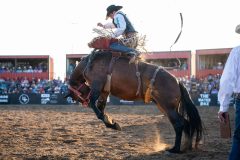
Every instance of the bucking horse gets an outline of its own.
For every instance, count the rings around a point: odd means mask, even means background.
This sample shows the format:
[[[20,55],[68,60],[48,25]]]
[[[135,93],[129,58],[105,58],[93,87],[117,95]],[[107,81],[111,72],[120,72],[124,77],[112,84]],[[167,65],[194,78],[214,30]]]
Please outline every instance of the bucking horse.
[[[202,121],[199,113],[190,96],[189,93],[183,83],[178,81],[176,77],[163,68],[163,67],[148,63],[142,60],[136,60],[136,63],[129,64],[129,58],[121,55],[121,53],[108,51],[95,50],[87,56],[83,57],[71,75],[69,81],[69,94],[66,96],[70,96],[75,100],[92,108],[98,118],[109,128],[120,130],[122,129],[118,123],[105,113],[105,109],[107,98],[110,94],[121,99],[133,101],[138,100],[144,101],[145,103],[154,102],[162,113],[167,116],[173,127],[175,132],[175,143],[172,148],[166,150],[172,153],[179,153],[183,151],[192,149],[193,137],[196,137],[195,144],[196,149],[202,137],[203,131]],[[185,138],[184,149],[180,150],[183,131],[185,134]]]

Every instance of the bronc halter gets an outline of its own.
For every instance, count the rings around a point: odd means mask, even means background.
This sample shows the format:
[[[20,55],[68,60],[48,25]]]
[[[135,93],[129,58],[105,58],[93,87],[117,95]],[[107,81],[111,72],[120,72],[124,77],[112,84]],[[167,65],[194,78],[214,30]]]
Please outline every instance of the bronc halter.
[[[85,107],[87,107],[90,101],[91,91],[90,89],[90,91],[86,97],[86,98],[83,97],[81,92],[80,91],[81,88],[85,85],[87,85],[85,83],[81,83],[79,87],[76,89],[69,85],[68,87],[69,91],[70,89],[74,94],[75,95],[82,101],[79,102],[83,104],[82,105]]]

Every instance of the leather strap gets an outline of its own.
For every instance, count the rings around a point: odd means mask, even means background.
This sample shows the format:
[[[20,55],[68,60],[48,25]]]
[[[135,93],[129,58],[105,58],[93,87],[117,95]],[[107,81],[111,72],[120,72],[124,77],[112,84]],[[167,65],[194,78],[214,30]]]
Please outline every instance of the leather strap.
[[[159,65],[158,67],[155,71],[151,80],[150,79],[150,83],[148,87],[150,90],[150,96],[152,93],[153,87],[155,80],[156,76],[160,69],[162,69],[161,65],[160,67]]]
[[[138,86],[136,94],[137,96],[140,92],[141,84],[141,78],[140,77],[141,75],[139,71],[138,65],[138,61],[137,59],[135,63],[136,69],[136,75],[138,79]]]

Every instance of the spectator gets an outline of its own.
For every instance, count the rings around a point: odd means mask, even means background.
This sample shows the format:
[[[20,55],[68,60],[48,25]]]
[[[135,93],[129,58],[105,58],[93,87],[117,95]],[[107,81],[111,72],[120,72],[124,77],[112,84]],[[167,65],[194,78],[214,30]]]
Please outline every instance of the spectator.
[[[211,94],[213,94],[217,95],[218,94],[218,90],[216,86],[211,90]]]
[[[18,73],[22,73],[23,72],[20,66],[19,66],[16,71]]]
[[[181,67],[182,70],[187,70],[188,68],[188,66],[186,62],[184,61]]]
[[[222,70],[223,69],[223,65],[222,62],[218,62],[217,69]]]
[[[220,108],[218,114],[218,116],[221,122],[225,123],[225,118],[227,114],[228,116],[228,111],[229,107],[230,99],[233,93],[235,93],[236,94],[235,101],[236,110],[235,115],[235,127],[232,144],[232,148],[230,153],[229,160],[239,160],[240,156],[240,46],[236,46],[238,47],[233,48],[230,53],[225,66],[222,76],[220,80],[220,89],[218,95],[218,99],[220,103]],[[236,32],[240,35],[240,26],[239,24],[236,28]]]
[[[32,73],[33,71],[32,66],[29,66],[27,71],[28,73]]]

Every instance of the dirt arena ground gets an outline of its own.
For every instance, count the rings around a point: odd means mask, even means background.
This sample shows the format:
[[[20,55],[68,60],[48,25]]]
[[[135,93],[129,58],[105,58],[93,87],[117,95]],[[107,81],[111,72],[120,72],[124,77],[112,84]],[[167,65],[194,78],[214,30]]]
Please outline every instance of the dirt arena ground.
[[[201,116],[206,129],[203,142],[200,144],[199,149],[195,149],[182,154],[170,154],[163,151],[167,147],[171,147],[175,137],[174,132],[167,118],[160,113],[155,106],[148,105],[144,106],[129,106],[125,105],[117,106],[107,106],[107,112],[122,126],[122,131],[117,131],[106,128],[104,124],[96,118],[91,109],[81,107],[76,105],[54,106],[9,106],[2,105],[0,108],[0,159],[20,159],[33,160],[37,159],[42,160],[54,159],[65,160],[71,159],[110,160],[126,159],[131,160],[155,160],[153,159],[167,160],[226,160],[231,146],[231,139],[220,139],[219,124],[217,117],[218,107],[198,107]],[[231,125],[233,129],[234,110],[230,110]]]

